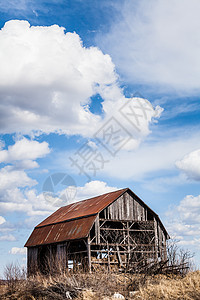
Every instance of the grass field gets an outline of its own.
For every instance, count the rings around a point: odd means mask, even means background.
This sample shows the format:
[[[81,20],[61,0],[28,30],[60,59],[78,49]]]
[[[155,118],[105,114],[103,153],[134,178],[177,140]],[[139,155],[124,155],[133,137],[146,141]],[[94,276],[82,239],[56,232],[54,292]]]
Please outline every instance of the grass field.
[[[89,274],[85,273],[73,274],[64,274],[52,277],[46,277],[39,275],[25,280],[23,279],[10,282],[1,281],[1,299],[20,299],[24,300],[33,299],[45,300],[62,299],[79,299],[87,300],[98,299],[107,300],[116,299],[117,295],[114,296],[115,293],[119,293],[126,299],[143,299],[141,300],[172,299],[188,300],[191,299],[200,299],[200,271],[193,272],[190,272],[184,277],[177,276],[169,277],[162,275],[152,276],[144,279],[144,277],[137,275],[102,273],[95,273]]]

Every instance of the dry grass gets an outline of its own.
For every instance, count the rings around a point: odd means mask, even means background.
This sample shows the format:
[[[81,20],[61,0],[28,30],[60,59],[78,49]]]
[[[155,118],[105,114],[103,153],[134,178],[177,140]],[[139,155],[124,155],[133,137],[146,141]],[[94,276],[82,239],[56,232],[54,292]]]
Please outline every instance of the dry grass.
[[[145,287],[140,287],[138,293],[136,294],[134,299],[151,300],[161,300],[166,299],[173,300],[177,299],[184,300],[189,300],[193,299],[198,300],[200,299],[200,271],[194,271],[196,272],[191,272],[187,274],[184,278],[177,277],[173,278],[168,278],[161,276],[157,283],[153,283],[151,278],[146,282]]]
[[[107,300],[114,299],[113,296],[115,292],[119,292],[120,294],[124,295],[126,299],[131,299],[129,296],[129,292],[135,290],[134,299],[147,300],[168,299],[173,300],[178,299],[183,300],[196,299],[200,300],[200,271],[189,272],[185,277],[175,276],[172,278],[162,275],[148,277],[145,281],[137,275],[114,274],[110,273],[96,273],[90,274],[86,273],[72,274],[64,274],[52,277],[53,276],[46,277],[39,275],[33,277],[26,280],[19,280],[16,285],[14,291],[10,291],[8,287],[2,291],[4,292],[0,297],[2,299],[9,299],[13,300],[17,299],[28,300],[37,300],[66,299],[66,292],[68,292],[73,299],[82,300],[95,300],[102,299]]]
[[[103,295],[110,297],[121,288],[124,292],[126,288],[126,280],[123,276],[115,274],[103,273],[97,273],[90,274],[86,273],[74,273],[70,274],[68,273],[55,276],[50,276],[46,277],[41,275],[34,276],[26,280],[18,280],[15,285],[15,289],[11,289],[9,283],[7,283],[7,287],[1,295],[0,298],[3,299],[13,299],[11,300],[19,299],[26,300],[30,299],[34,300],[39,299],[40,300],[66,299],[66,292],[69,293],[72,299],[82,299],[86,300],[95,299],[103,299]]]

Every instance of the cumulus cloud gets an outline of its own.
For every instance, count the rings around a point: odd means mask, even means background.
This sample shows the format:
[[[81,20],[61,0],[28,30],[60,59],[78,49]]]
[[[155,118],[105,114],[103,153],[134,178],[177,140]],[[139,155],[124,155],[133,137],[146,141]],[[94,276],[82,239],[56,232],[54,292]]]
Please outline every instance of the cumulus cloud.
[[[76,199],[78,200],[82,200],[90,198],[96,196],[106,193],[114,191],[118,189],[119,188],[115,187],[109,186],[106,182],[95,180],[97,181],[92,181],[87,183],[82,187],[77,187],[77,194]]]
[[[196,180],[199,181],[200,179],[200,149],[198,149],[184,156],[183,159],[176,162],[176,166],[190,179]]]
[[[199,91],[200,87],[199,81],[200,71],[200,61],[199,56],[200,46],[199,42],[200,21],[199,17],[200,3],[198,0],[191,0],[173,1],[173,6],[170,1],[155,0],[151,1],[141,0],[134,1],[126,0],[122,8],[120,7],[121,14],[118,20],[115,18],[113,24],[108,34],[97,37],[97,42],[104,50],[111,54],[113,60],[120,71],[125,76],[127,80],[132,82],[152,85],[165,87],[175,89],[179,91],[194,92]]]
[[[34,185],[37,183],[36,180],[31,179],[23,170],[17,171],[19,170],[13,170],[12,166],[7,166],[1,169],[0,170],[0,195],[1,193],[1,192],[6,190],[13,189],[19,187],[24,187],[29,186],[29,187]]]
[[[27,253],[27,248],[12,247],[12,250],[11,248],[10,253],[16,255],[16,254],[20,254],[23,255]]]
[[[171,207],[167,214],[167,226],[171,235],[181,240],[181,245],[198,245],[200,238],[200,195],[196,196],[191,195],[187,195],[184,199],[180,201],[180,203],[176,206]]]
[[[13,20],[6,23],[0,32],[0,61],[1,65],[0,82],[0,132],[5,133],[20,132],[24,134],[35,134],[55,132],[67,134],[71,135],[76,134],[80,134],[86,137],[90,137],[113,115],[114,111],[118,112],[122,105],[128,101],[123,94],[123,92],[118,85],[118,76],[110,56],[101,52],[98,48],[94,47],[87,48],[83,47],[80,37],[75,33],[65,32],[65,29],[56,25],[47,27],[41,26],[32,26],[26,21]],[[103,100],[104,119],[100,116],[92,113],[89,109],[91,97],[99,93]],[[147,117],[140,121],[141,130],[140,135],[144,136],[150,133],[148,128],[153,118],[158,118],[160,113],[158,106],[155,110],[153,106]],[[3,159],[8,159],[12,157],[11,149],[10,152],[2,153]],[[148,102],[135,97],[134,102],[139,104],[143,101],[147,105]],[[131,124],[126,124],[127,128],[131,129]]]
[[[8,192],[1,196],[0,209],[2,213],[11,213],[13,212],[24,213],[28,216],[32,216],[37,215],[37,216],[46,215],[50,213],[51,211],[55,210],[55,206],[53,206],[52,202],[43,196],[43,193],[39,194],[37,193],[35,189],[24,189],[14,188],[16,189],[11,189],[7,191]]]
[[[73,202],[74,202],[86,199],[102,194],[113,191],[118,189],[117,187],[109,186],[106,182],[100,181],[92,181],[82,186],[77,186],[74,194],[74,186],[73,189],[73,195],[72,195],[70,186],[66,189],[58,191],[54,193],[47,195],[43,193],[39,193],[34,189],[23,189],[19,190],[19,189],[12,190],[5,196],[1,199],[0,204],[0,211],[4,214],[11,213],[15,212],[16,214],[23,213],[24,215],[24,222],[27,226],[31,228],[41,221],[61,206],[65,206]],[[0,232],[4,232],[7,233],[14,229],[8,227],[3,230],[0,229]],[[2,239],[6,239],[6,236],[11,239],[11,235],[7,234],[2,237]],[[62,197],[65,195],[67,197]]]
[[[110,186],[105,182],[101,181],[91,181],[83,186],[75,187],[76,189],[75,193],[69,195],[71,186],[63,190],[57,191],[57,193],[53,193],[48,195],[45,193],[40,193],[39,195],[35,189],[21,190],[17,189],[13,189],[1,198],[0,209],[2,213],[21,212],[25,213],[29,217],[40,216],[45,216],[49,214],[54,211],[61,206],[65,206],[72,202],[74,202],[85,199],[105,193],[113,191],[118,188]],[[64,194],[67,197],[63,197]]]
[[[48,27],[39,26],[35,27],[30,25],[27,21],[20,21],[14,20],[6,23],[0,32],[0,52],[2,71],[0,75],[1,107],[1,132],[15,132],[16,130],[27,133],[33,130],[37,131],[48,132],[57,131],[69,134],[80,133],[84,134],[86,129],[91,123],[95,125],[99,120],[99,116],[93,115],[84,105],[89,104],[90,97],[95,94],[95,86],[102,86],[110,84],[115,84],[117,78],[112,61],[109,55],[105,55],[98,49],[94,47],[88,48],[84,48],[80,39],[76,33],[65,33],[65,29],[56,25]]]
[[[23,161],[30,166],[29,167],[29,168],[35,166],[34,164],[31,164],[31,161],[36,159],[39,158],[46,156],[50,151],[48,144],[48,143],[44,142],[40,143],[36,141],[32,140],[28,140],[27,138],[21,138],[23,139],[17,141],[14,145],[8,147],[8,150],[1,150],[0,153],[0,162],[9,163],[15,161]],[[26,167],[27,169],[27,165],[26,164]]]
[[[40,198],[39,199],[32,187],[36,185],[37,181],[29,176],[25,170],[40,166],[35,160],[39,158],[43,157],[48,154],[50,150],[48,146],[48,143],[44,142],[41,143],[24,138],[17,140],[13,146],[9,146],[7,150],[0,150],[0,163],[10,163],[4,167],[0,168],[0,210],[2,213],[15,212],[23,212],[29,215],[34,214],[39,215],[44,214],[52,210],[45,207],[46,211],[43,213],[43,203]],[[35,195],[31,197],[32,193]],[[0,219],[1,220],[3,223],[3,219]]]
[[[180,213],[182,220],[183,220],[189,224],[194,224],[199,223],[200,225],[200,195],[195,197],[196,196],[188,195],[181,201],[178,207],[178,212]]]

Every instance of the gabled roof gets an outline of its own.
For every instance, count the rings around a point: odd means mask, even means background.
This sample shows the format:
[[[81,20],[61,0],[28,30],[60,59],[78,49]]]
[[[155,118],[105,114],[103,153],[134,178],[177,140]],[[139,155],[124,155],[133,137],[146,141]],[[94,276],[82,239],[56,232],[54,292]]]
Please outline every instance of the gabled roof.
[[[122,195],[127,189],[122,189],[85,200],[70,204],[66,206],[60,208],[55,212],[35,227],[31,235],[27,241],[24,247],[30,247],[60,242],[64,241],[71,240],[79,239],[87,237],[94,222],[97,214],[114,201]]]
[[[35,228],[25,245],[25,247],[31,247],[39,245],[55,243],[64,241],[71,240],[79,239],[87,237],[93,225],[97,215],[101,211],[116,200],[127,191],[128,191],[133,195],[136,200],[150,211],[160,223],[160,224],[168,238],[170,238],[165,228],[160,220],[158,215],[152,210],[135,194],[128,188],[123,189],[108,193],[95,197],[85,200],[70,204],[66,206],[60,208],[55,212],[35,227]]]
[[[74,220],[68,222],[64,222],[52,224],[41,227],[35,227],[35,228],[25,245],[25,247],[31,247],[36,246],[61,242],[68,240],[72,240],[79,239],[86,237],[87,237],[94,222],[96,218],[96,216],[90,216],[86,218],[82,218]]]
[[[68,205],[60,208],[55,212],[40,223],[37,227],[45,226],[50,224],[54,224],[60,222],[65,222],[65,221],[79,218],[91,215],[93,215],[97,214],[123,194],[128,189],[126,188],[127,189],[116,190],[118,191],[111,192],[98,196],[85,200],[84,200],[74,203]]]

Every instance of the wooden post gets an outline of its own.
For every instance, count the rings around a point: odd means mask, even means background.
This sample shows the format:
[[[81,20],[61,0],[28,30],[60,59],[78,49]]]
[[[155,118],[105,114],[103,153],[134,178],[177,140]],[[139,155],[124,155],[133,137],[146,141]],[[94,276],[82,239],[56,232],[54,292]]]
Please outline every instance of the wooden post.
[[[166,242],[166,238],[164,234],[164,260],[167,261],[167,255]]]
[[[95,228],[96,242],[98,245],[100,242],[100,227],[99,218],[99,214],[98,214],[95,221]]]
[[[116,246],[118,258],[120,266],[121,267],[123,267],[123,264],[119,250],[119,246],[118,245]]]
[[[129,226],[129,222],[127,222],[127,229],[128,243],[128,253],[127,266],[129,264],[130,260],[130,235]]]
[[[27,253],[27,268],[28,278],[31,275],[36,274],[36,272],[40,271],[39,268],[38,261],[39,263],[39,259],[38,255],[39,257],[38,248],[36,247],[29,247]]]
[[[91,273],[91,247],[90,240],[90,236],[88,236],[87,241],[87,249],[88,259],[88,263],[89,273]]]
[[[110,259],[109,246],[108,241],[107,243],[107,248],[108,262],[108,272],[110,272]]]
[[[68,250],[70,243],[71,242],[66,242],[66,254],[65,252],[66,258],[66,268],[68,272],[69,270],[69,268],[68,259],[69,261],[68,256]]]
[[[157,226],[157,222],[154,216],[154,227],[155,241],[155,260],[158,260],[158,235]]]

